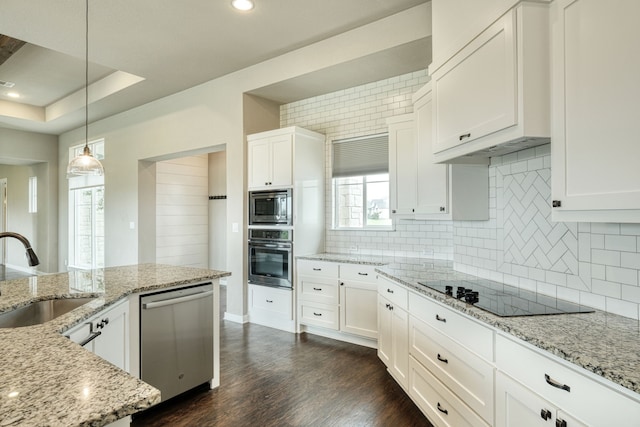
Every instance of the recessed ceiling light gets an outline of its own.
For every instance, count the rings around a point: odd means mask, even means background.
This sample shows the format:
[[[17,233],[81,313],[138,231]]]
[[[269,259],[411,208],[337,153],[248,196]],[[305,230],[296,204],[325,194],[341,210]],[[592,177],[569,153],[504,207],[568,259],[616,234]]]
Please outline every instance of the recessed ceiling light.
[[[253,9],[254,5],[253,1],[249,0],[232,0],[231,5],[236,9],[242,11],[248,11]]]
[[[20,98],[20,94],[16,92],[8,92],[7,95],[8,97],[15,98]]]

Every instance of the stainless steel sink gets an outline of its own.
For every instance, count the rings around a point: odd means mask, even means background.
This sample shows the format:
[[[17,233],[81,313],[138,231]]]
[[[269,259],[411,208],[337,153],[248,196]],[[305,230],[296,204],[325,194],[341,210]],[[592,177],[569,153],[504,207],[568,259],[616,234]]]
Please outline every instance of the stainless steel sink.
[[[51,299],[34,302],[26,306],[4,313],[0,313],[0,328],[12,328],[30,326],[45,323],[95,299],[96,298],[61,298],[57,299]]]

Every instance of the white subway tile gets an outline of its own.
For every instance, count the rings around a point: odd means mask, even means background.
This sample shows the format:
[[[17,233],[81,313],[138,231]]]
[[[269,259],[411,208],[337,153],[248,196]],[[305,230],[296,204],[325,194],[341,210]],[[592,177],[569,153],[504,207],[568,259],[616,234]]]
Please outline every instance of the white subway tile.
[[[591,256],[592,263],[605,265],[616,266],[620,266],[620,261],[621,257],[620,252],[597,249],[593,249]]]
[[[631,318],[638,319],[638,304],[617,299],[606,297],[606,311],[612,313]]]
[[[606,266],[606,280],[619,283],[638,286],[638,271],[634,269],[620,268],[618,267]]]
[[[631,302],[640,303],[640,286],[621,285],[621,295],[622,299]]]
[[[636,252],[637,246],[637,238],[632,236],[606,235],[605,236],[605,249],[619,251]]]
[[[598,295],[602,295],[615,298],[621,298],[621,284],[597,279],[592,279],[592,292]]]
[[[595,308],[601,310],[606,310],[606,299],[604,296],[591,293],[587,292],[580,292],[580,304]]]
[[[591,232],[599,234],[620,234],[620,224],[614,223],[591,223]]]

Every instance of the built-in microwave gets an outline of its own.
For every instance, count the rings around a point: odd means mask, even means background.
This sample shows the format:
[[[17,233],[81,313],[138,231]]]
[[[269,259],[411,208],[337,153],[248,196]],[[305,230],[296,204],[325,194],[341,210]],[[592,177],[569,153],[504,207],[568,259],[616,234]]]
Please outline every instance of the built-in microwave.
[[[249,192],[249,225],[292,225],[292,189],[281,189],[279,190],[255,191]]]

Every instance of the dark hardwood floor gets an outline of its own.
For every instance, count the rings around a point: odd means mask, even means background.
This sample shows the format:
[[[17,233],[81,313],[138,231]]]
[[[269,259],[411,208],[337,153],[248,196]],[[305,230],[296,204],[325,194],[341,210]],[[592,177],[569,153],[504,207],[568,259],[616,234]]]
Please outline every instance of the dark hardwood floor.
[[[296,335],[253,324],[241,325],[226,321],[221,321],[221,386],[214,391],[205,386],[160,404],[135,417],[133,426],[373,426],[432,426],[390,376],[374,350],[309,334]]]

